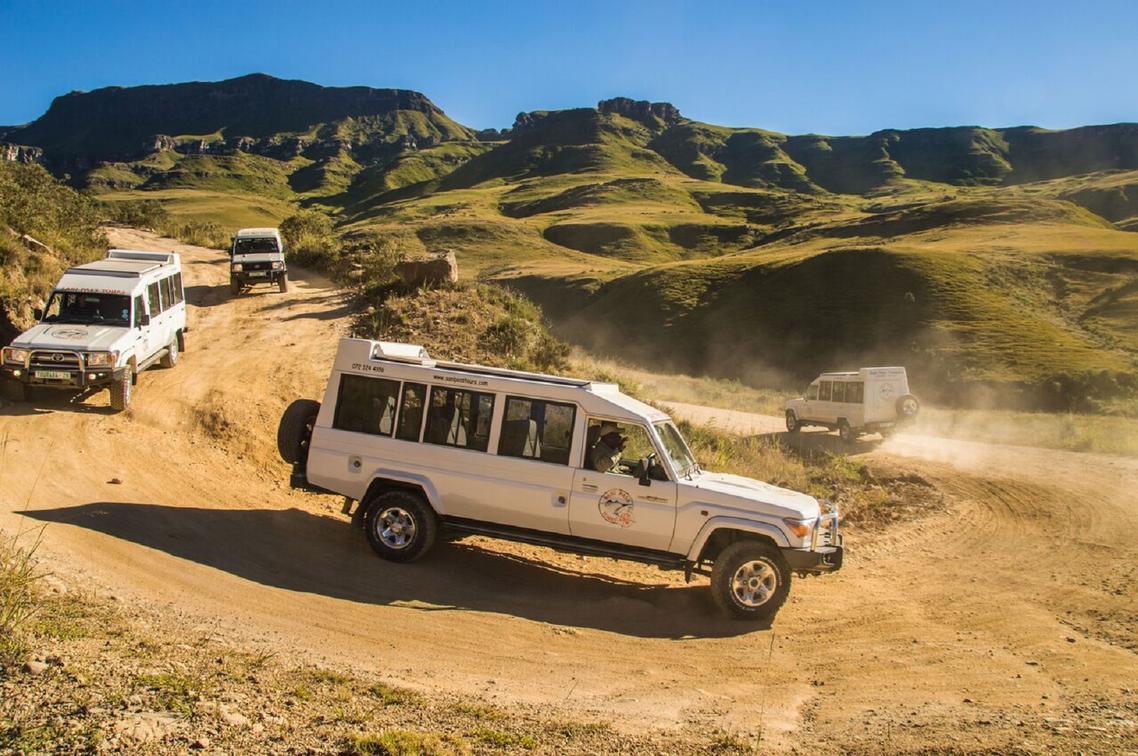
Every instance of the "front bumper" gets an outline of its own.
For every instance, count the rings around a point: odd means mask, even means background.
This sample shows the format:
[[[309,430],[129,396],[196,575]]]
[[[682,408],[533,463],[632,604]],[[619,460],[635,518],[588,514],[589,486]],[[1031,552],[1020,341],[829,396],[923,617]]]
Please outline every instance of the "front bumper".
[[[816,574],[841,570],[844,556],[843,537],[839,531],[839,522],[840,518],[838,508],[834,503],[823,502],[830,510],[819,516],[812,530],[810,544],[808,548],[785,548],[781,550],[789,568],[794,572],[802,574]]]
[[[231,281],[237,282],[243,285],[249,285],[275,283],[281,278],[287,275],[287,269],[271,269],[236,272],[231,272]]]
[[[122,379],[127,368],[111,368],[103,367],[87,369],[80,369],[73,367],[51,369],[34,366],[13,365],[7,363],[0,367],[0,371],[7,380],[18,382],[30,387],[44,387],[79,391],[97,387],[104,387]]]

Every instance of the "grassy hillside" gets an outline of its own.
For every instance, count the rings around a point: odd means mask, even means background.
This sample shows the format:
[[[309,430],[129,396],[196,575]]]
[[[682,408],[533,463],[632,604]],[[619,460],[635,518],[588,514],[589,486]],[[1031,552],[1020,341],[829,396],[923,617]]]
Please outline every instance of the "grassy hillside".
[[[422,95],[392,90],[332,90],[259,76],[226,82],[97,92],[60,98],[43,118],[6,136],[44,146],[49,165],[93,148],[123,156],[96,159],[72,177],[108,202],[157,199],[174,220],[209,226],[222,234],[241,226],[272,224],[307,207],[327,214],[345,240],[337,248],[397,250],[404,257],[455,250],[463,277],[507,283],[542,304],[558,334],[596,351],[697,374],[797,382],[819,370],[883,362],[907,364],[925,395],[952,402],[990,401],[1082,409],[1138,392],[1138,133],[1138,124],[1120,124],[1059,131],[965,127],[883,131],[864,136],[787,135],[756,128],[730,128],[690,121],[669,104],[610,99],[593,108],[520,114],[510,130],[475,134],[450,120]],[[101,131],[73,133],[63,126],[67,112],[102,112],[112,104],[162,113],[163,131],[132,154]],[[285,93],[305,103],[297,112],[279,113]],[[224,94],[225,105],[202,105],[207,91]],[[158,128],[144,118],[131,137]]]

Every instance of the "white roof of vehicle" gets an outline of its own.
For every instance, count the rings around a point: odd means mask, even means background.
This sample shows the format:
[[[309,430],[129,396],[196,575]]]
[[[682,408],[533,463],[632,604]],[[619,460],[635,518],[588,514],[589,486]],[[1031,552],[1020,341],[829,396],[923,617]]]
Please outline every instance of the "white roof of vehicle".
[[[279,235],[279,229],[271,227],[260,227],[256,228],[250,228],[240,229],[236,234],[236,238],[257,237],[274,237]]]
[[[148,274],[161,272],[164,267],[180,264],[179,256],[175,253],[112,249],[108,251],[106,258],[70,268],[65,272],[55,287],[64,290],[131,294]]]
[[[480,391],[501,392],[578,403],[590,414],[650,422],[669,419],[664,412],[621,393],[618,385],[509,369],[433,360],[422,346],[360,339],[345,338],[340,341],[335,368],[347,372],[375,374],[368,364],[387,362],[391,368],[378,371],[390,379],[416,380]]]

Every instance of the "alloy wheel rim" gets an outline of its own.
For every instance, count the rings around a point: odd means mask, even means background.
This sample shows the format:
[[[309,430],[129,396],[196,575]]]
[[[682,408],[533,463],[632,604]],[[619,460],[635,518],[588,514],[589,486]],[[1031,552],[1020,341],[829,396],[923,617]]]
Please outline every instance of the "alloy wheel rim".
[[[406,510],[398,507],[391,507],[382,511],[376,521],[376,531],[381,541],[391,549],[402,549],[407,547],[414,538],[417,528],[414,519]]]
[[[755,560],[744,563],[737,569],[732,579],[731,588],[733,596],[741,605],[752,608],[763,606],[774,594],[778,585],[778,576],[776,571],[768,562],[761,560]]]

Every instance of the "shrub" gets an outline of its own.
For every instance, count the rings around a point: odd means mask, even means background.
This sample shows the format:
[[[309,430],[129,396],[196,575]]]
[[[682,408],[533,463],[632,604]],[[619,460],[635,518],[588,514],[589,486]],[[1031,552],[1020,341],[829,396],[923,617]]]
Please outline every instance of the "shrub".
[[[284,219],[279,226],[290,259],[301,265],[327,271],[336,261],[338,257],[339,243],[334,231],[333,221],[330,217],[318,211],[303,210]]]
[[[39,543],[38,539],[26,545],[21,545],[16,537],[0,536],[0,667],[18,664],[27,651],[19,636],[19,630],[37,611],[36,581],[40,576],[35,567],[34,554]]]

